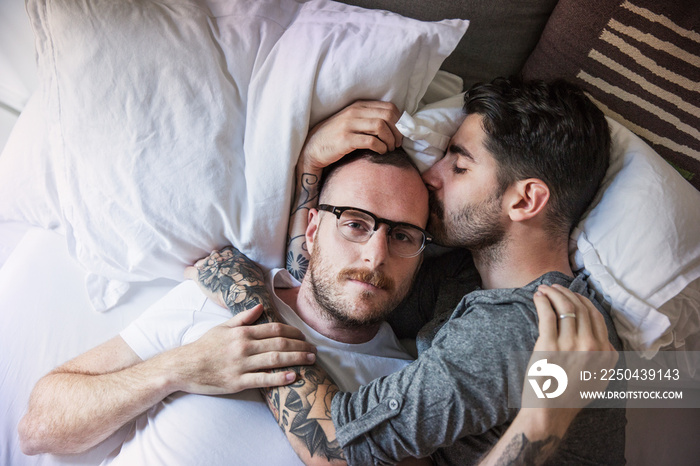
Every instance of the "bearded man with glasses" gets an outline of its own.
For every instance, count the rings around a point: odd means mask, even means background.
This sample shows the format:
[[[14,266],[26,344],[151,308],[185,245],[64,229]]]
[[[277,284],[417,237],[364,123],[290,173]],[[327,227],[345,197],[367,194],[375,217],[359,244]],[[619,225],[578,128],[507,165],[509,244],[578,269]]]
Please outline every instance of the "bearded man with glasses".
[[[405,367],[412,360],[384,319],[406,297],[422,259],[421,253],[429,239],[424,229],[428,219],[428,192],[411,160],[401,150],[384,156],[366,150],[350,156],[329,170],[320,196],[324,203],[311,212],[305,240],[311,253],[309,272],[300,284],[286,269],[274,269],[266,275],[254,264],[235,251],[236,277],[215,285],[228,291],[228,302],[237,316],[209,301],[192,281],[185,281],[128,326],[120,335],[58,368],[39,381],[32,394],[29,408],[19,427],[23,450],[30,454],[46,452],[68,454],[84,451],[118,432],[119,439],[109,438],[118,447],[102,464],[247,464],[284,465],[301,464],[257,391],[247,389],[287,384],[297,380],[294,370],[266,371],[316,362],[316,358],[344,390],[355,390],[362,384]],[[320,395],[311,406],[299,403],[297,415],[312,420],[327,411],[326,398]],[[295,429],[301,435],[320,438],[314,422],[299,422]],[[342,451],[331,444],[322,444],[318,452],[328,457],[340,457]],[[211,260],[232,258],[235,250],[225,250]],[[218,273],[201,278],[213,286]],[[237,301],[236,295],[245,296],[247,301]],[[280,319],[290,325],[269,322]],[[258,320],[260,325],[244,326]]]

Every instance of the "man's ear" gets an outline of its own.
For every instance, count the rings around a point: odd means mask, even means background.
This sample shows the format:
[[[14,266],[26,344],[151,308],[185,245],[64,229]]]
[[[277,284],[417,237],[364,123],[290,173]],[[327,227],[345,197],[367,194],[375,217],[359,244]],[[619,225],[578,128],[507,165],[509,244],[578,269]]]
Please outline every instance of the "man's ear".
[[[320,212],[314,208],[310,208],[308,214],[307,220],[308,222],[306,231],[305,235],[306,239],[306,246],[309,253],[313,252],[312,251],[316,233],[318,229],[320,218]]]
[[[520,180],[509,187],[504,195],[504,200],[508,209],[508,213],[511,220],[515,222],[529,220],[537,216],[544,211],[550,196],[550,192],[549,188],[541,179],[534,178],[524,180]]]

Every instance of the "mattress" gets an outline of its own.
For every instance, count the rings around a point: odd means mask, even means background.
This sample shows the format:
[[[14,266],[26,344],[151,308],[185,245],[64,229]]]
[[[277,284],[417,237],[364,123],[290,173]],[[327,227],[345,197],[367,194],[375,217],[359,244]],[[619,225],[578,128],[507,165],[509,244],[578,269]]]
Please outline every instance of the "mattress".
[[[17,430],[17,425],[26,408],[31,389],[39,378],[56,366],[114,336],[145,309],[178,283],[169,279],[137,284],[131,288],[125,300],[108,312],[98,313],[92,310],[84,285],[86,272],[69,256],[64,237],[58,233],[21,224],[0,223],[0,327],[2,334],[0,341],[0,465],[97,464],[120,443],[123,433],[119,432],[88,452],[78,456],[59,457],[51,455],[26,456],[20,451]]]

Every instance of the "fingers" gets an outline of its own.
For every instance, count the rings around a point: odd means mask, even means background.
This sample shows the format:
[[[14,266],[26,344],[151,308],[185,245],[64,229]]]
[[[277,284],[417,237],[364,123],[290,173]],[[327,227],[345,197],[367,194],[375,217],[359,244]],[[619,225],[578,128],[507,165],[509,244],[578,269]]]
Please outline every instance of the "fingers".
[[[343,116],[347,122],[346,132],[355,134],[359,136],[370,136],[363,138],[356,138],[352,149],[369,149],[381,153],[394,150],[402,144],[403,135],[398,130],[395,125],[401,115],[397,107],[392,102],[374,101],[358,101],[346,108],[346,112]]]
[[[559,286],[551,287],[545,285],[537,288],[546,295],[557,314],[559,333],[559,343],[560,349],[564,349],[561,345],[568,346],[568,342],[572,342],[576,334],[577,315],[576,310],[576,305],[580,303],[572,294],[563,292],[564,288]]]
[[[289,384],[296,380],[297,375],[294,371],[288,370],[290,371],[266,372],[261,372],[246,374],[241,377],[242,389],[262,388],[267,387],[281,386]]]
[[[335,162],[347,154],[357,149],[368,149],[382,154],[401,145],[403,137],[394,124],[400,119],[400,113],[397,107],[390,102],[372,101],[357,101],[339,112],[314,126],[309,132],[301,151],[300,158],[304,167],[314,171],[319,170]]]
[[[316,348],[311,344],[300,339],[281,337],[270,338],[257,340],[249,340],[241,349],[241,353],[246,356],[251,356],[268,353],[301,352],[315,354]]]
[[[602,315],[589,299],[564,287],[555,284],[556,289],[566,296],[577,305],[575,307],[578,341],[577,350],[598,351],[606,350],[609,346],[607,328]]]
[[[558,336],[557,325],[557,316],[547,296],[543,292],[539,291],[533,297],[538,315],[539,323],[539,337],[535,346],[535,351],[547,351],[557,349],[557,340]]]
[[[294,352],[278,352],[273,351],[254,355],[246,358],[243,368],[245,372],[250,373],[258,371],[267,371],[275,369],[281,369],[296,366],[313,364],[316,360],[316,354],[302,351]]]
[[[574,305],[574,312],[576,315],[576,328],[579,338],[584,339],[594,339],[591,327],[590,310],[585,305],[583,300],[588,300],[577,293],[575,293],[568,289],[557,285],[556,289],[566,296]]]
[[[352,150],[357,149],[368,149],[379,153],[383,153],[394,150],[400,146],[400,141],[398,141],[391,129],[395,127],[380,119],[373,119],[371,120],[365,119],[352,122],[353,126],[351,131],[348,131],[347,142]]]
[[[278,338],[285,338],[305,341],[305,336],[301,331],[295,327],[285,324],[277,322],[272,323],[267,323],[246,327],[244,331],[247,337],[251,339],[260,340]]]
[[[269,352],[295,352],[316,353],[315,347],[305,341],[305,335],[298,329],[292,326],[276,322],[247,326],[255,322],[262,312],[264,306],[258,305],[250,309],[241,312],[220,326],[239,331],[238,339],[240,340],[241,353],[249,356]]]
[[[613,349],[609,341],[607,329],[603,315],[589,299],[560,285],[547,286],[543,285],[538,288],[550,303],[555,314],[555,318],[558,324],[558,338],[552,338],[551,322],[544,322],[546,332],[544,336],[549,341],[557,341],[558,349],[563,350],[592,351],[608,351]],[[537,304],[539,299],[537,294],[534,298],[540,316],[541,307],[544,316],[550,318],[544,311],[547,307],[544,303]],[[538,340],[540,347],[545,343]],[[541,327],[540,334],[544,331]]]
[[[263,304],[258,304],[252,308],[241,312],[236,315],[221,325],[224,325],[230,327],[237,327],[245,325],[251,325],[259,318],[263,311]]]
[[[395,125],[401,117],[401,113],[397,107],[391,102],[377,101],[360,101],[361,104],[370,107],[378,108],[383,113],[381,117],[388,124],[387,126],[392,133],[395,143],[395,147],[401,147],[403,136],[399,130],[397,129]]]

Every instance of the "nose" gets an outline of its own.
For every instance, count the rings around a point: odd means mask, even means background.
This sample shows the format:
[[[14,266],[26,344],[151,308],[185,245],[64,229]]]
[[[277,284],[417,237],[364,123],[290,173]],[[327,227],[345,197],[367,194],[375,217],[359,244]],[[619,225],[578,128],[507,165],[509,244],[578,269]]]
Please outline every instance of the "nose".
[[[442,186],[442,175],[446,160],[447,157],[443,157],[442,159],[437,162],[429,169],[422,174],[422,178],[427,188],[431,191],[435,191],[439,190]]]
[[[362,253],[362,260],[373,269],[375,269],[384,264],[389,253],[388,236],[388,226],[382,223],[367,242],[363,244]]]

